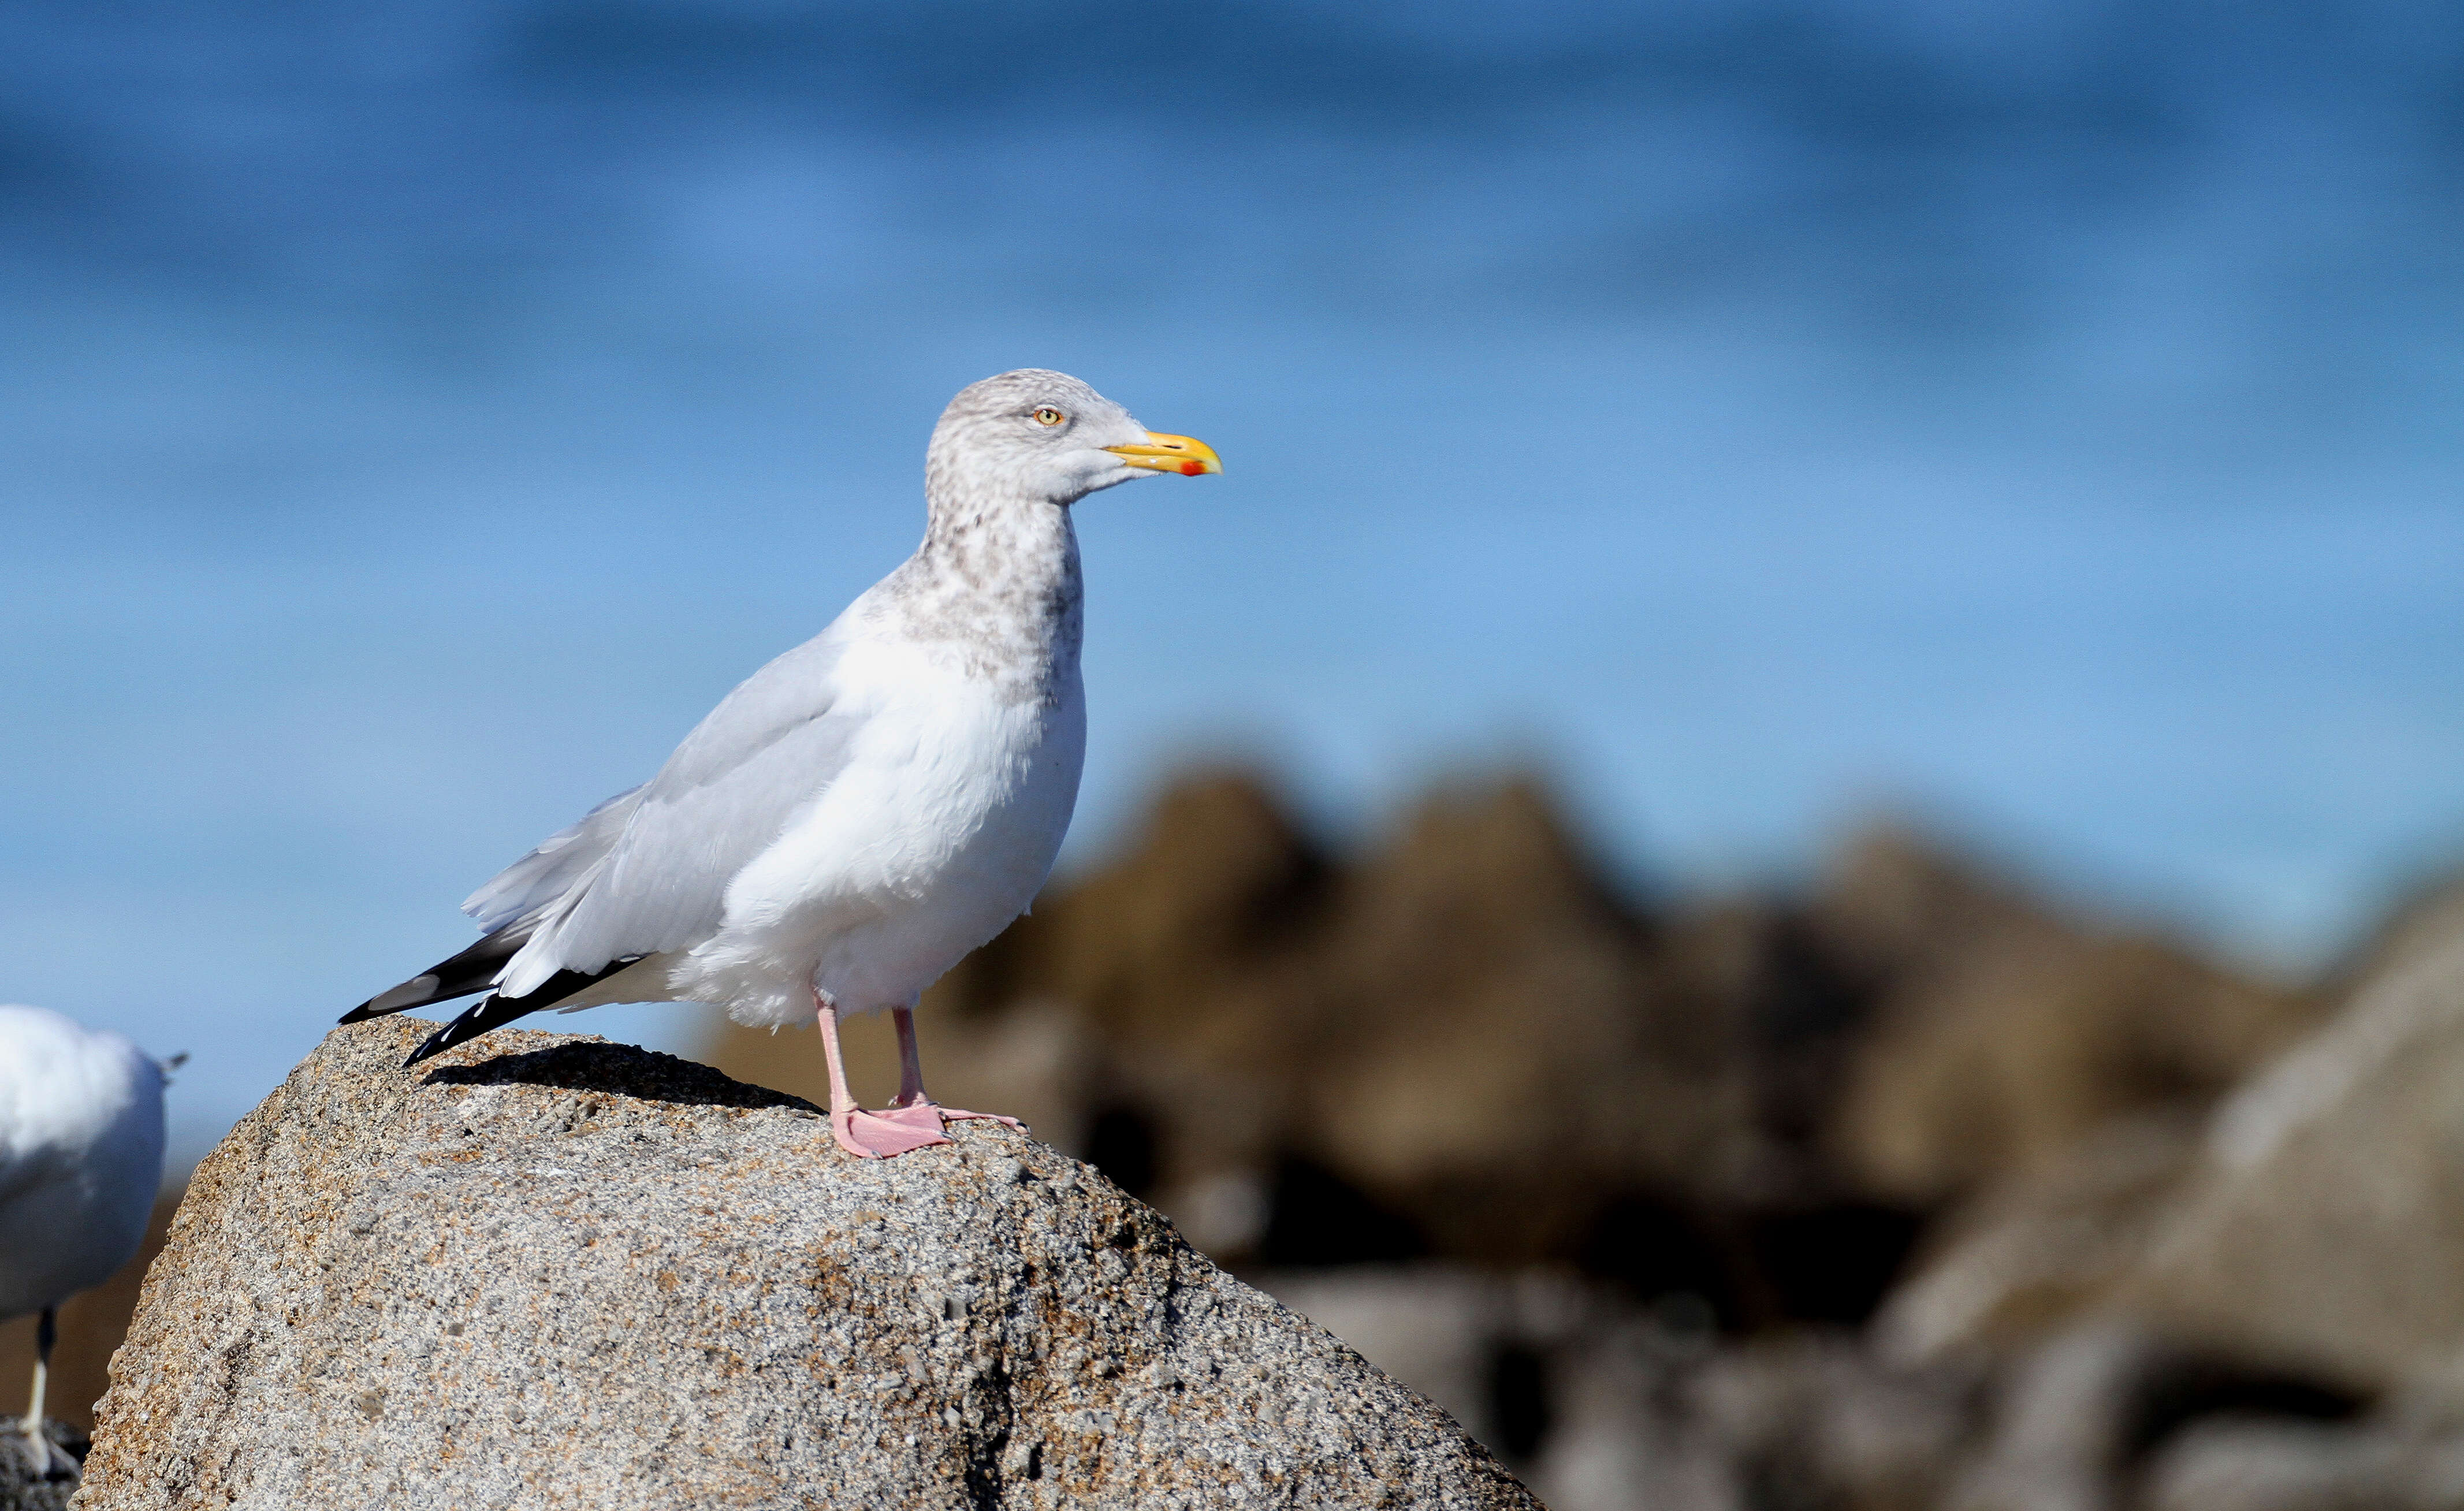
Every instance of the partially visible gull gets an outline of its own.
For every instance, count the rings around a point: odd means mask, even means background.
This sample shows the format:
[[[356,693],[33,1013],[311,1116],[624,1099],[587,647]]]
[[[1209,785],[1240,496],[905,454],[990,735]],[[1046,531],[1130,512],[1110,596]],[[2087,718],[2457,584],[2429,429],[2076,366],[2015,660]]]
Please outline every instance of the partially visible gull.
[[[55,1339],[55,1308],[71,1296],[105,1281],[137,1253],[161,1185],[165,1146],[165,1067],[119,1034],[87,1029],[58,1013],[25,1005],[0,1005],[0,1319],[39,1312],[31,1405],[21,1426],[38,1476],[48,1474],[60,1455],[43,1433],[49,1358]]]
[[[1070,507],[1089,493],[1155,472],[1221,472],[1213,449],[1188,437],[1152,432],[1076,378],[1025,368],[976,383],[956,396],[935,426],[925,459],[926,534],[918,551],[807,643],[779,657],[734,690],[685,739],[650,782],[610,799],[499,874],[462,905],[485,931],[480,942],[344,1015],[348,1023],[494,988],[413,1052],[411,1064],[533,1012],[628,1001],[694,1001],[724,1007],[738,1023],[776,1026],[817,1013],[830,1077],[830,1117],[837,1142],[856,1155],[884,1158],[944,1141],[944,1120],[988,1116],[933,1104],[923,1086],[912,1012],[925,987],[1023,912],[1050,870],[1074,807],[1085,749],[1081,572]],[[837,1029],[842,1015],[891,1011],[903,1057],[901,1091],[883,1112],[858,1110],[846,1082]]]

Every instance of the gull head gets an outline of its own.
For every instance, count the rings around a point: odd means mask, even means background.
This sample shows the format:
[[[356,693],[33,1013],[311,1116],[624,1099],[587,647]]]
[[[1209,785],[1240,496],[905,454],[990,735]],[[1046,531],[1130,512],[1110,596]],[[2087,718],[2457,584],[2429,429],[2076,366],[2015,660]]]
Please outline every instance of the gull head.
[[[928,488],[939,497],[999,499],[1067,506],[1093,492],[1157,471],[1195,476],[1223,471],[1214,449],[1190,437],[1149,431],[1119,405],[1071,376],[1045,369],[1018,369],[979,382],[958,392],[936,425],[927,454]]]

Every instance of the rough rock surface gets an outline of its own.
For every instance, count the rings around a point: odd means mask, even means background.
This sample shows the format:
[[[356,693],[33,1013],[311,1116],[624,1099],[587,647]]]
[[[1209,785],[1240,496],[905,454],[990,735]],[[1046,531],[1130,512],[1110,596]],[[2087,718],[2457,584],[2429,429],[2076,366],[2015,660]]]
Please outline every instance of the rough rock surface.
[[[951,1145],[878,1165],[844,1157],[811,1106],[676,1060],[567,1036],[504,1032],[407,1074],[396,1068],[425,1026],[393,1018],[335,1031],[199,1168],[114,1369],[77,1506],[1536,1506],[1527,1492],[1452,1421],[1320,1329],[1212,1266],[1157,1216],[1088,1170],[1008,1129],[973,1124]]]

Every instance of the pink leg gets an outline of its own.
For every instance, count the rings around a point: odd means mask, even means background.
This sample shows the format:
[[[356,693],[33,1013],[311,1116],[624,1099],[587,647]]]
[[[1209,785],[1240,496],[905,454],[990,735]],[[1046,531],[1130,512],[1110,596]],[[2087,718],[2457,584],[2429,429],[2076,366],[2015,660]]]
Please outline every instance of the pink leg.
[[[890,1110],[881,1115],[912,1127],[939,1131],[943,1121],[990,1120],[1024,1131],[1024,1125],[1014,1118],[942,1106],[933,1102],[924,1087],[912,1008],[892,1009],[901,1050],[901,1088]]]
[[[842,1149],[861,1158],[888,1158],[935,1144],[947,1143],[936,1121],[931,1128],[922,1128],[896,1114],[886,1116],[858,1109],[845,1075],[835,1005],[816,990],[817,1012],[829,1075],[829,1115],[834,1137]]]

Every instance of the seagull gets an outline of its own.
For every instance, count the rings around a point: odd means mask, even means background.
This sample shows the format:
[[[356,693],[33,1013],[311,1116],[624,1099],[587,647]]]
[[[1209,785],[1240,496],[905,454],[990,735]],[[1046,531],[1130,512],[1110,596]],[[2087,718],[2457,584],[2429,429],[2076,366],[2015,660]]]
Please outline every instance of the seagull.
[[[756,671],[694,728],[649,782],[607,799],[501,872],[462,904],[484,931],[478,943],[344,1014],[345,1024],[488,990],[412,1052],[406,1067],[536,1011],[638,1001],[699,1002],[724,1008],[737,1023],[777,1028],[816,1016],[828,1066],[832,1133],[848,1153],[877,1159],[945,1142],[945,1122],[991,1115],[940,1106],[925,1093],[912,1013],[927,986],[1023,912],[1050,871],[1074,808],[1085,751],[1081,566],[1070,507],[1089,493],[1154,473],[1221,473],[1216,452],[1190,437],[1152,432],[1083,382],[1053,370],[1019,369],[968,385],[943,411],[926,450],[926,535],[914,554],[812,639]],[[899,1094],[882,1112],[857,1108],[841,1062],[840,1018],[887,1009],[893,1015],[903,1062]]]
[[[165,1137],[163,1091],[169,1063],[156,1061],[119,1034],[87,1029],[58,1013],[29,1005],[0,1005],[0,1319],[39,1312],[30,1411],[20,1425],[38,1476],[48,1476],[62,1455],[43,1432],[49,1360],[56,1335],[56,1309],[68,1297],[107,1281],[137,1253],[162,1184]]]

